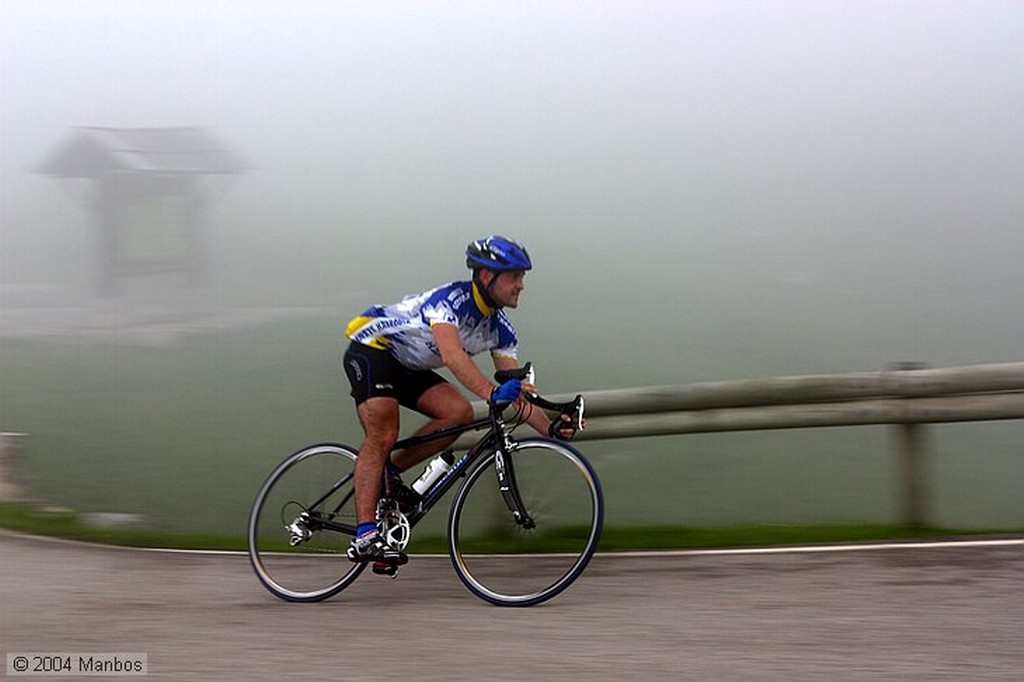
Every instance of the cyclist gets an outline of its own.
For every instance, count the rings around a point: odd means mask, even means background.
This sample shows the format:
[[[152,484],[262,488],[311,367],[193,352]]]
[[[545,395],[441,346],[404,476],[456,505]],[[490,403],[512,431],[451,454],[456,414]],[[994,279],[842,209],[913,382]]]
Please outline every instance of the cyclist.
[[[347,552],[351,561],[394,566],[404,564],[408,558],[378,534],[375,521],[381,483],[386,474],[394,499],[405,508],[418,502],[418,494],[403,484],[399,474],[450,445],[454,438],[428,442],[390,454],[399,433],[399,405],[412,409],[432,419],[418,430],[417,435],[473,420],[472,404],[435,370],[446,366],[465,389],[481,399],[508,402],[522,401],[522,383],[516,380],[494,387],[470,357],[489,350],[496,370],[518,368],[516,334],[504,308],[517,308],[526,273],[533,267],[527,251],[515,241],[497,235],[471,242],[466,249],[466,264],[472,271],[472,280],[451,282],[388,306],[374,305],[347,324],[346,335],[351,341],[343,360],[365,436],[354,467],[358,531]],[[566,414],[551,420],[542,412],[523,402],[527,422],[541,433],[563,439],[572,439],[576,429]]]

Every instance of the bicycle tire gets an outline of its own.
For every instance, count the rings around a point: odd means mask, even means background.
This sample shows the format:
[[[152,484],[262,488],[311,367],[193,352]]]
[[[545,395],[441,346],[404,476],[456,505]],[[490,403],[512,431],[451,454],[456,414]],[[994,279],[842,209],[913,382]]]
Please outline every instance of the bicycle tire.
[[[569,587],[584,571],[596,549],[603,525],[604,503],[599,480],[592,466],[580,452],[568,444],[544,437],[521,440],[507,457],[512,462],[519,494],[527,513],[537,525],[531,529],[523,528],[514,518],[497,484],[494,452],[489,454],[470,472],[454,498],[449,514],[448,531],[449,554],[457,575],[468,589],[483,600],[499,606],[531,606],[547,601]]]
[[[320,528],[309,530],[303,522],[298,529],[310,537],[292,545],[295,534],[288,526],[296,522],[303,511],[355,526],[355,513],[352,475],[357,451],[346,445],[326,443],[308,446],[290,455],[269,475],[255,499],[248,522],[248,552],[252,566],[259,580],[272,594],[287,601],[312,602],[329,598],[347,587],[362,573],[367,564],[351,563],[345,555],[352,535],[334,529]]]

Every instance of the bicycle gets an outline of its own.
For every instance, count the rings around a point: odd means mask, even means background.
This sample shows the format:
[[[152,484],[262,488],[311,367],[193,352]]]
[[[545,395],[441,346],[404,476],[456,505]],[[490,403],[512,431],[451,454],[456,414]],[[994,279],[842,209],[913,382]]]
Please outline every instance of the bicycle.
[[[402,512],[385,485],[377,509],[378,532],[398,549],[405,550],[413,529],[460,479],[464,479],[451,501],[446,528],[448,552],[457,576],[472,593],[491,604],[503,606],[534,606],[561,593],[583,573],[596,549],[603,525],[604,501],[597,473],[583,454],[564,441],[545,437],[513,438],[513,431],[524,422],[519,413],[507,421],[503,415],[508,406],[488,402],[488,416],[460,425],[397,441],[392,450],[486,428],[475,444],[426,490],[414,508]],[[313,602],[333,597],[354,582],[366,568],[366,563],[350,563],[344,555],[356,529],[353,481],[357,450],[344,444],[325,443],[308,446],[287,457],[268,477],[254,500],[248,524],[248,553],[257,577],[270,592],[286,601]],[[527,401],[543,409],[570,415],[576,428],[582,428],[584,404],[581,394],[570,402],[556,403],[525,393]],[[513,378],[533,382],[530,363],[522,368],[497,372],[494,377],[500,384]]]

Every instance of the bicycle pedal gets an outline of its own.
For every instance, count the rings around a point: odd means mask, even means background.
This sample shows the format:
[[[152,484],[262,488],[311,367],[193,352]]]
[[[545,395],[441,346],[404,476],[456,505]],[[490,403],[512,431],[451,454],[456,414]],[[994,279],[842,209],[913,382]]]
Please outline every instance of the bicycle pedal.
[[[395,578],[398,571],[398,567],[397,565],[385,562],[373,562],[372,569],[373,573],[390,577]]]

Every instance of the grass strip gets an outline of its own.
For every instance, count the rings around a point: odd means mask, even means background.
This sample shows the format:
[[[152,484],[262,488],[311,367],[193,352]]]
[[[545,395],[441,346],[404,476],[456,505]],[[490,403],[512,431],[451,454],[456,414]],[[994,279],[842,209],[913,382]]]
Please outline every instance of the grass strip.
[[[598,551],[646,551],[684,549],[708,549],[816,544],[928,540],[984,536],[993,537],[1008,537],[1024,535],[1024,529],[967,529],[923,528],[878,524],[834,524],[808,525],[764,524],[733,527],[636,526],[624,527],[606,527],[603,531]],[[102,544],[150,548],[246,551],[246,538],[241,536],[167,532],[143,528],[98,527],[88,523],[78,514],[65,510],[41,508],[27,504],[4,502],[0,504],[0,527],[23,533]],[[446,539],[437,535],[415,538],[410,548],[414,554],[447,553]]]

